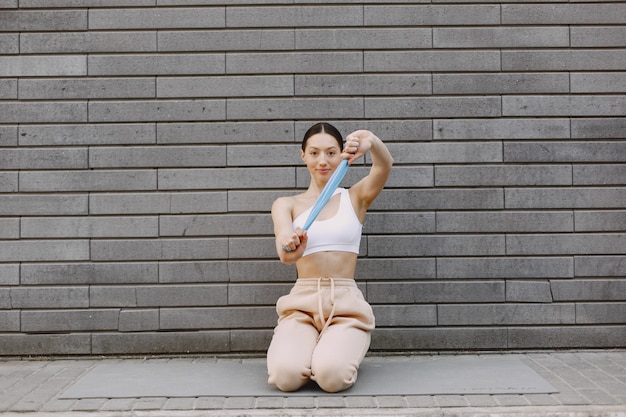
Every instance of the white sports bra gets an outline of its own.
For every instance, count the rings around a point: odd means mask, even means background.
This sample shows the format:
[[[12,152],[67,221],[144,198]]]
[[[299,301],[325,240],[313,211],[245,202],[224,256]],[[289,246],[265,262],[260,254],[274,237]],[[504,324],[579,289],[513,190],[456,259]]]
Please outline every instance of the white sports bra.
[[[337,251],[350,252],[358,254],[360,245],[362,230],[362,226],[355,212],[351,202],[348,190],[344,188],[338,188],[333,195],[341,193],[339,207],[337,213],[332,217],[328,219],[314,221],[308,230],[308,236],[307,247],[303,255],[304,256],[323,251]],[[312,209],[311,207],[297,217],[293,222],[294,229],[303,226],[308,216]]]

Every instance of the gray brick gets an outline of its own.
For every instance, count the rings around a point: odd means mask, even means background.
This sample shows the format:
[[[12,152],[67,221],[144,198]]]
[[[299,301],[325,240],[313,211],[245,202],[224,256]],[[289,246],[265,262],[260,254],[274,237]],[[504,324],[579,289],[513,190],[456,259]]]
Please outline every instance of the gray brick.
[[[0,76],[6,77],[15,76],[74,76],[87,75],[87,63],[84,56],[69,56],[8,56],[0,57]]]
[[[626,282],[622,280],[603,279],[596,278],[592,279],[581,279],[562,281],[556,281],[552,282],[552,290],[555,301],[622,301],[626,300]]]
[[[506,284],[506,302],[529,303],[551,303],[554,301],[552,296],[551,285],[549,281],[545,280],[526,280],[522,281],[508,280]]]
[[[20,332],[20,311],[14,310],[16,311],[0,311],[0,331],[5,332]]]
[[[20,145],[27,146],[83,145],[143,144],[156,143],[156,128],[154,124],[87,124],[73,125],[19,125],[19,137]]]
[[[64,123],[87,122],[87,104],[79,102],[0,102],[0,123]]]
[[[20,220],[17,218],[0,218],[0,239],[19,239],[20,229]]]
[[[622,72],[623,73],[571,73],[571,93],[605,93],[626,92],[626,73]]]
[[[508,346],[511,349],[542,348],[550,348],[550,349],[567,347],[570,348],[598,348],[610,346],[615,348],[624,347],[626,344],[626,326],[570,326],[562,327],[548,326],[546,327],[536,327],[514,328],[509,329]]]
[[[3,354],[8,356],[37,355],[82,355],[91,354],[91,336],[88,334],[55,334],[33,335],[11,334],[4,334],[0,341],[0,350]]]
[[[10,288],[0,288],[0,308],[3,309],[10,309],[12,308],[11,303]]]
[[[159,329],[159,309],[122,309],[119,314],[119,331],[122,332],[156,331]]]
[[[281,282],[286,281],[294,283],[297,277],[295,269],[285,265],[273,259],[271,260],[260,260],[244,261],[236,260],[228,262],[229,282],[245,282],[250,281],[250,277],[253,277],[255,282]]]
[[[376,320],[376,325],[380,327],[402,327],[425,326],[437,326],[437,306],[431,305],[374,305],[373,309]]]
[[[558,188],[533,188],[505,189],[506,208],[514,208],[603,208],[623,208],[626,204],[626,197],[623,188],[611,188],[607,187],[587,188]]]
[[[260,207],[267,208],[268,213],[273,203],[278,197],[287,196],[291,196],[297,193],[292,189],[288,190],[278,190],[266,191],[262,190],[256,191],[248,190],[246,191],[228,190],[228,208],[229,212],[249,212],[251,207],[262,208]]]
[[[501,115],[500,102],[500,97],[486,97],[437,97],[415,98],[365,98],[365,117],[379,118],[400,117],[417,117],[421,118],[438,117],[495,117]]]
[[[32,309],[53,308],[57,309],[68,308],[87,308],[89,305],[89,296],[87,287],[22,287],[11,289],[11,304],[14,309]]]
[[[498,350],[507,348],[507,329],[474,327],[475,328],[428,328],[376,329],[372,335],[371,350],[382,350],[397,351],[400,347],[405,351],[418,350],[456,350],[475,349]]]
[[[363,71],[363,54],[359,52],[294,52],[272,53],[226,53],[226,74],[256,74],[263,73],[267,74],[288,73],[350,73]]]
[[[399,282],[367,283],[367,290],[369,303],[377,304],[408,303],[441,303],[470,302],[504,302],[505,290],[504,281],[473,281],[471,282]]]
[[[79,195],[47,194],[43,195],[29,194],[23,194],[21,195],[0,195],[0,215],[15,215],[19,216],[36,215],[76,215],[87,214],[88,206],[88,200],[86,195]]]
[[[576,275],[578,277],[612,277],[620,277],[626,275],[626,257],[622,256],[576,256],[574,258]]]
[[[159,223],[159,232],[160,236],[202,236],[211,235],[215,236],[240,235],[259,235],[271,233],[273,226],[270,215],[202,215],[180,216],[161,216]]]
[[[158,280],[158,265],[154,263],[96,263],[87,262],[83,263],[58,263],[48,264],[44,263],[22,264],[20,277],[22,285],[51,285],[110,284],[156,284]]]
[[[295,186],[294,181],[293,168],[230,168],[226,169],[220,168],[209,169],[191,169],[185,170],[165,169],[159,170],[159,189],[166,190],[171,189],[176,190],[195,189],[254,188],[292,188]]]
[[[240,305],[244,306],[248,305],[268,305],[273,306],[281,295],[288,294],[293,285],[292,283],[280,284],[230,284],[228,287],[228,305]]]
[[[0,99],[17,99],[17,92],[18,90],[17,85],[18,87],[17,79],[0,79]]]
[[[570,47],[569,31],[568,27],[499,27],[495,28],[433,28],[433,47],[438,48],[520,48],[525,47],[529,48],[564,47]]]
[[[21,80],[19,94],[21,99],[94,99],[117,98],[150,98],[155,96],[155,80],[147,78],[118,79],[116,78],[100,78],[98,79],[31,79]]]
[[[626,28],[622,27],[573,27],[570,29],[571,33],[571,47],[623,47],[624,45],[623,39],[626,35]]]
[[[136,55],[89,55],[87,63],[90,75],[148,75],[223,74],[225,65],[225,59],[224,54],[174,54],[152,55],[148,54]]]
[[[523,51],[525,50],[513,51],[502,51],[501,62],[501,69],[505,71],[562,71],[565,67],[571,71],[608,70],[623,70],[626,62],[626,50],[613,50],[609,49],[603,50],[585,49],[583,50],[552,50],[548,51],[540,50]],[[570,97],[564,97],[561,99],[567,99]],[[601,117],[606,114],[600,114]]]
[[[95,240],[91,242],[91,260],[96,261],[123,261],[146,260],[183,260],[224,258],[228,257],[227,239],[171,239],[149,240]]]
[[[593,139],[600,138],[623,138],[626,127],[626,118],[594,118],[590,119],[580,118],[575,118],[571,120],[572,128],[572,138],[578,138],[582,139],[587,138]]]
[[[569,115],[574,116],[604,116],[611,115],[618,116],[623,115],[626,109],[624,104],[626,97],[622,96],[508,96],[502,97],[502,110],[503,116],[565,116]]]
[[[228,302],[228,286],[223,284],[213,284],[199,285],[179,285],[157,286],[142,286],[135,289],[138,307],[158,307],[217,306],[226,305]],[[104,294],[95,294],[99,288],[92,287],[93,291],[91,294],[92,298],[91,302],[97,303],[98,295],[102,298],[107,299],[106,294],[108,287],[104,287],[100,288]],[[95,295],[95,301],[92,299]]]
[[[485,279],[504,278],[572,278],[574,274],[574,267],[571,257],[509,257],[503,258],[492,257],[488,258],[437,258],[437,278],[450,279],[466,279],[481,278]]]
[[[500,209],[504,207],[504,199],[502,190],[494,189],[481,189],[477,188],[472,190],[456,189],[410,190],[384,190],[371,207],[374,210],[422,210],[461,209]]]
[[[40,53],[96,53],[129,52],[155,52],[157,48],[157,38],[156,33],[144,32],[75,32],[71,33],[30,33],[22,34],[20,38],[20,52],[33,54]]]
[[[479,235],[447,236],[443,235],[433,236],[424,235],[418,236],[390,236],[379,235],[368,237],[367,246],[367,252],[369,256],[471,256],[504,255],[504,236],[492,235]]]
[[[436,229],[435,218],[435,212],[370,212],[367,215],[363,230],[365,234],[388,234],[425,233],[435,233]]]
[[[482,162],[502,162],[502,144],[495,142],[480,142],[476,143],[470,142],[446,143],[436,142],[428,142],[426,143],[402,144],[389,144],[388,147],[394,156],[394,161],[399,164],[406,163],[459,163]],[[436,170],[441,169],[436,166]]]
[[[266,352],[269,346],[273,332],[272,330],[231,330],[230,334],[231,352]],[[285,401],[289,401],[289,398],[295,399],[300,398],[307,398],[305,397],[299,397],[294,396],[290,397],[285,397]],[[310,401],[314,399],[309,397]]]
[[[596,255],[615,254],[621,254],[626,244],[626,234],[587,234],[583,235],[559,234],[547,235],[507,235],[507,254],[516,255],[557,255],[564,254],[585,255],[598,254]]]
[[[18,285],[20,281],[20,264],[2,264],[0,267],[0,285],[3,286],[14,285]]]
[[[392,171],[386,185],[388,187],[432,187],[434,184],[434,170],[432,166],[396,166]],[[346,176],[347,181],[350,185],[353,185],[369,173],[369,167],[361,169],[361,171],[357,171],[358,167],[353,167]],[[298,172],[298,179],[300,180],[300,175]]]
[[[125,333],[95,333],[92,337],[92,349],[91,354],[141,354],[152,353],[156,354],[181,353],[229,352],[229,335],[227,331],[213,331],[211,332],[155,332]]]
[[[22,0],[21,5],[22,7],[35,8],[42,8],[57,7],[61,8],[66,7],[76,7],[78,2],[83,7],[101,7],[124,6],[154,6],[154,0]]]
[[[570,82],[569,75],[565,73],[490,73],[488,74],[433,74],[433,94],[518,94],[547,93],[570,93]],[[532,123],[554,128],[555,121],[537,120],[507,120],[488,120],[489,124],[485,129],[494,125],[499,126],[503,124],[522,123],[527,125]],[[539,132],[528,132],[525,128],[524,132],[515,132],[507,131],[507,135],[516,134],[530,134]],[[471,120],[475,125],[478,120]],[[462,121],[453,120],[457,123]]]
[[[556,211],[528,212],[511,211],[503,212],[475,212],[443,212],[437,213],[436,229],[438,233],[475,233],[484,232],[488,233],[533,232],[574,232],[574,217],[572,213]]]
[[[620,16],[626,15],[626,8],[624,4],[581,4],[572,3],[568,4],[543,4],[521,5],[502,5],[502,24],[608,24],[612,23],[619,24],[624,23]]]
[[[89,122],[136,122],[167,121],[223,120],[226,116],[226,108],[224,100],[163,100],[159,101],[92,102],[89,103]]]
[[[600,304],[596,303],[576,303],[576,324],[622,324],[626,315],[626,303],[604,303]]]
[[[18,189],[18,172],[0,172],[0,192],[16,192]]]
[[[257,166],[266,164],[275,166],[278,165],[285,165],[290,166],[302,164],[302,160],[300,156],[300,146],[283,144],[279,145],[264,144],[260,145],[251,145],[229,146],[227,150],[227,158],[229,166]]]
[[[435,186],[521,186],[544,185],[572,185],[572,167],[561,165],[483,165],[479,166],[435,166]]]
[[[274,238],[266,238],[259,237],[255,238],[229,238],[229,248],[228,252],[230,260],[249,259],[275,259],[277,258]],[[363,247],[360,248],[363,252]]]
[[[227,211],[227,194],[223,192],[216,192],[178,193],[173,193],[136,193],[130,194],[126,193],[120,194],[109,193],[103,194],[93,194],[89,195],[90,203],[90,214],[162,214],[223,212]]]
[[[167,167],[222,166],[226,165],[226,148],[221,146],[170,146],[166,147],[107,147],[91,148],[89,155],[89,166],[93,168],[134,168]]]
[[[127,286],[107,286],[103,287],[93,286],[89,286],[89,307],[106,308],[111,308],[115,307],[120,308],[125,307],[129,308],[138,306],[137,293],[137,287],[132,287],[125,285]]]
[[[19,54],[19,34],[0,34],[0,53],[5,54]]]
[[[20,10],[16,11],[0,11],[0,26],[7,32],[50,31],[87,30],[87,12],[83,10],[36,11],[31,11]],[[20,3],[20,7],[27,7],[29,6]]]
[[[461,51],[380,51],[364,52],[364,70],[371,72],[406,72],[411,71],[420,72],[467,71],[500,71],[500,56],[498,52],[488,51]]]
[[[581,165],[577,164],[573,166],[573,185],[620,185],[624,184],[624,178],[626,178],[626,165],[622,164]]]
[[[266,121],[262,122],[223,122],[201,123],[158,123],[158,144],[189,143],[237,143],[294,142],[294,131],[293,122],[279,122]]]
[[[621,162],[626,154],[626,143],[594,141],[595,142],[540,142],[504,143],[504,161],[509,162]]]
[[[295,33],[295,45],[296,49],[314,50],[325,49],[412,49],[431,48],[433,44],[431,30],[424,28],[394,28],[390,29],[382,28],[347,28],[339,29],[298,29]]]
[[[363,7],[358,5],[336,6],[329,6],[321,5],[307,6],[295,5],[290,6],[244,7],[226,7],[226,14],[227,27],[286,27],[327,26],[361,26],[363,22]]]
[[[118,324],[119,310],[111,309],[67,310],[57,310],[23,311],[21,317],[21,332],[69,332],[118,330]]]
[[[506,119],[453,119],[433,120],[433,132],[435,140],[470,139],[488,140],[493,139],[519,139],[570,138],[570,121],[566,119],[558,119],[554,118],[546,119]]]
[[[159,283],[195,283],[218,282],[225,282],[229,281],[230,268],[226,261],[204,261],[200,262],[163,262],[159,263]]]
[[[225,27],[225,13],[223,7],[199,8],[173,8],[158,7],[144,9],[140,8],[132,9],[89,9],[89,30],[128,29],[145,29],[194,28]]]
[[[287,75],[285,76],[238,76],[216,77],[180,77],[172,78],[162,77],[157,80],[157,97],[219,97],[258,96],[293,96],[294,85],[293,76]]]
[[[626,230],[626,211],[622,210],[623,211],[576,211],[574,214],[575,223],[577,232],[594,232],[610,231],[621,232]]]
[[[276,314],[275,307],[271,306],[263,307],[251,307],[247,306],[238,308],[230,307],[198,308],[177,309],[165,308],[161,309],[160,320],[160,327],[163,330],[174,329],[210,329],[233,328],[270,328],[276,325]]]
[[[571,304],[560,304],[556,305],[544,304],[508,304],[462,305],[437,305],[437,324],[442,325],[452,326],[509,325],[540,325],[575,324],[575,306]]]
[[[0,156],[0,169],[74,169],[87,168],[87,148],[75,148],[71,149],[65,148],[48,148],[46,149],[5,149]]]
[[[232,120],[246,120],[271,118],[276,119],[295,119],[304,118],[327,119],[331,117],[360,118],[364,113],[363,99],[353,98],[309,98],[279,99],[227,99],[227,119]]]
[[[21,219],[21,238],[100,238],[107,237],[111,238],[118,237],[157,237],[159,232],[158,217],[89,217],[43,218],[31,217]]]
[[[0,261],[5,262],[53,261],[68,261],[72,260],[77,261],[89,259],[89,241],[85,240],[47,240],[43,241],[31,240],[20,240],[16,241],[0,241]]]
[[[156,172],[152,170],[101,170],[99,171],[32,171],[20,173],[20,191],[32,192],[69,191],[115,191],[119,190],[132,191],[152,190],[156,189]]]
[[[0,126],[0,146],[13,146],[17,145],[17,126]]]
[[[418,5],[368,5],[364,6],[365,25],[374,26],[403,26],[407,25],[416,26],[465,25],[500,25],[500,15],[499,6],[495,5],[430,5],[420,4]]]
[[[414,94],[423,95],[432,93],[431,80],[431,75],[377,74],[335,75],[296,75],[295,82],[295,93],[299,96],[309,96],[322,95],[326,96],[345,95],[401,95]]]
[[[196,51],[263,51],[267,50],[278,51],[294,49],[295,37],[293,29],[263,30],[255,29],[251,30],[214,30],[192,31],[158,31],[158,45],[159,51],[167,52]]]
[[[421,258],[393,258],[377,259],[368,258],[364,259],[360,259],[357,265],[356,274],[357,280],[367,280],[365,279],[380,280],[423,279],[434,279],[436,276],[436,268],[435,259]]]

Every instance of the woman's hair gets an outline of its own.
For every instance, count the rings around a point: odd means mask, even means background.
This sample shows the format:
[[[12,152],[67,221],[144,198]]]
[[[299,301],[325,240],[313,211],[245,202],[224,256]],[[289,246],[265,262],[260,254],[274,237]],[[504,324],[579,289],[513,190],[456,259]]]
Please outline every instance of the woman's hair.
[[[343,139],[341,134],[337,128],[330,124],[325,122],[320,122],[310,127],[305,133],[304,138],[302,142],[302,150],[305,151],[308,139],[312,136],[321,133],[325,133],[330,135],[336,139],[338,143],[340,151],[343,150]]]

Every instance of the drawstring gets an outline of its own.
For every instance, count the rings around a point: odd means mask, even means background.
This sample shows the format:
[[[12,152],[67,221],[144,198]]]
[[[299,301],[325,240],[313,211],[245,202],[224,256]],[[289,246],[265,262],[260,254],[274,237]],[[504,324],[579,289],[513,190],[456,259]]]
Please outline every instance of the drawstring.
[[[320,320],[323,324],[322,330],[320,332],[317,338],[318,342],[324,332],[330,324],[333,318],[335,310],[335,283],[333,277],[330,278],[319,278],[317,284],[318,294],[318,307],[320,318]],[[331,294],[330,298],[331,306],[331,310],[328,319],[324,321],[324,314],[322,304],[321,281],[326,279],[330,280],[331,288]]]

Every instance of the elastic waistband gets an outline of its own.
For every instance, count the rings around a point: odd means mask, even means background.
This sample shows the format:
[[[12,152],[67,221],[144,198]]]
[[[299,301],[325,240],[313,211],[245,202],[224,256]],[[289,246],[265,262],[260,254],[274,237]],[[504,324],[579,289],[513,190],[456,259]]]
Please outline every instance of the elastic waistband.
[[[356,281],[352,278],[298,278],[295,283],[295,286],[304,286],[317,287],[318,285],[325,286],[329,286],[333,285],[337,287],[342,286],[346,287],[351,286],[356,286]]]

